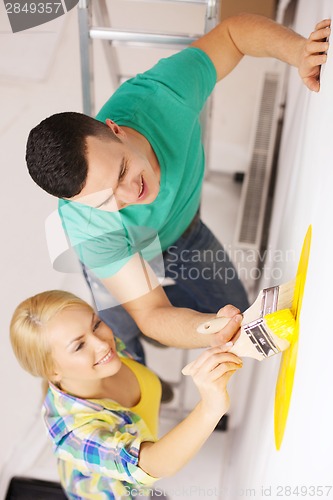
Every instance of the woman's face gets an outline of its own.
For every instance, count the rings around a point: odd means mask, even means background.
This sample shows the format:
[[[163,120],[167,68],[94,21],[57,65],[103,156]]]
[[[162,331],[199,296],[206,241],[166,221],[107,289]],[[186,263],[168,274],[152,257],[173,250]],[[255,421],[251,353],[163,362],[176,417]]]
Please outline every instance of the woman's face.
[[[95,313],[87,307],[75,305],[58,313],[47,325],[52,355],[55,366],[55,372],[54,380],[62,385],[73,387],[73,382],[82,383],[97,381],[116,374],[122,365],[116,350],[115,340],[111,329],[97,317]]]

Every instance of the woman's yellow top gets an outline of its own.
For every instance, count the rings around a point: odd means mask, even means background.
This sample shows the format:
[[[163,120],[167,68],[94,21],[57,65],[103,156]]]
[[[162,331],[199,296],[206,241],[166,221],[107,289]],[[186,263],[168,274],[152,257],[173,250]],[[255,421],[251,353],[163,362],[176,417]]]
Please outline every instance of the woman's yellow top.
[[[141,364],[130,358],[121,357],[121,361],[132,370],[138,381],[140,387],[141,395],[139,403],[133,407],[130,408],[131,411],[139,415],[144,421],[155,438],[156,440],[158,436],[158,425],[159,411],[161,396],[161,384],[159,378],[152,371],[142,364]]]

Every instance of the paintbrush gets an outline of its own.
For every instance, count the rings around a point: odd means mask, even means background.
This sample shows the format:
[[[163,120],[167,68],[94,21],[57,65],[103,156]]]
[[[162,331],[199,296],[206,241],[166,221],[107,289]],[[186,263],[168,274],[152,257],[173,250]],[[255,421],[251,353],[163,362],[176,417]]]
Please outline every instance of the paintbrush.
[[[291,311],[294,295],[296,279],[294,279],[284,284],[264,289],[259,292],[258,296],[254,302],[243,314],[243,319],[241,325],[241,333],[234,345],[229,351],[241,357],[250,357],[260,361],[264,359],[287,349],[290,345],[295,328],[295,319]],[[208,321],[199,325],[197,329],[199,333],[205,334],[218,333],[230,320],[230,318],[220,317]]]

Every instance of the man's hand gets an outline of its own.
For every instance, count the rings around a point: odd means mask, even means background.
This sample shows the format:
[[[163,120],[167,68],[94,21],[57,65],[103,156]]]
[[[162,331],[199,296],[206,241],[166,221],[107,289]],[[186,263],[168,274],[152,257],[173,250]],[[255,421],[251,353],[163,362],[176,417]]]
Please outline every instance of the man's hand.
[[[206,52],[214,64],[217,74],[217,80],[221,80],[237,65],[244,55],[259,57],[273,57],[298,68],[300,76],[305,84],[310,90],[319,91],[320,86],[319,79],[321,65],[327,60],[326,52],[328,48],[327,38],[329,37],[331,20],[327,19],[317,23],[315,30],[307,39],[288,28],[264,16],[245,13],[227,18],[215,27],[212,31],[195,41],[192,46],[197,47]]]
[[[312,91],[319,92],[320,88],[320,73],[321,65],[325,63],[327,59],[327,52],[329,45],[327,40],[330,35],[331,31],[330,27],[331,23],[331,19],[325,19],[317,24],[314,31],[310,34],[309,38],[305,41],[298,67],[299,74],[305,85]]]
[[[224,345],[229,342],[234,343],[238,338],[240,334],[240,325],[243,318],[241,313],[239,309],[234,306],[230,305],[226,305],[218,311],[216,317],[222,318],[229,319],[223,329],[222,329],[217,333],[209,335],[211,340],[210,345],[213,346],[220,346]]]

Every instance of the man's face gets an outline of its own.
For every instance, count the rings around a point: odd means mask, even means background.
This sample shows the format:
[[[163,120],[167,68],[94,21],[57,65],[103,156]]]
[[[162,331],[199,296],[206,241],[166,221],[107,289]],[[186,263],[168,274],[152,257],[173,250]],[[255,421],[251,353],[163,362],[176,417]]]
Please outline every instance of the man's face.
[[[121,143],[111,140],[88,137],[86,141],[87,145],[88,174],[85,186],[79,194],[70,199],[106,211],[116,211],[131,205],[152,203],[156,198],[159,192],[159,170],[153,167],[146,157],[128,139],[127,134],[122,134]]]

